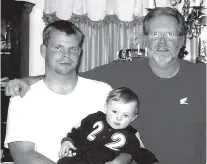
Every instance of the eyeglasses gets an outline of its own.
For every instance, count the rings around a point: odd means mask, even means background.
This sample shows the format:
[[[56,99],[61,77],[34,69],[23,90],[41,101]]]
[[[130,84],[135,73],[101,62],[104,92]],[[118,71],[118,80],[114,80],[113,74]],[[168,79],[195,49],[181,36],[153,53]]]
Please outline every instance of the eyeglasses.
[[[182,34],[178,32],[161,32],[163,33],[157,32],[151,32],[147,34],[151,39],[158,39],[158,40],[162,37],[163,37],[167,40],[173,40],[177,39],[178,36],[182,36]]]

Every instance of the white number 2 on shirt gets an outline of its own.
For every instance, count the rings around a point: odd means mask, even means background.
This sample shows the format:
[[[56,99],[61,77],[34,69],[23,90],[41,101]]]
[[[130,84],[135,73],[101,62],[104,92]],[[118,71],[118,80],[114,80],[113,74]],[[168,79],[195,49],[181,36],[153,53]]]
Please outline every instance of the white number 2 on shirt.
[[[119,151],[118,147],[119,148],[122,147],[126,142],[126,137],[121,133],[117,133],[113,134],[111,138],[114,142],[111,142],[107,144],[104,145],[109,148],[114,150]]]
[[[118,148],[122,147],[126,142],[126,137],[121,133],[116,133],[114,134],[113,134],[111,138],[113,142],[111,142],[107,144],[105,144],[105,146],[113,150],[114,150],[118,151],[119,149]],[[93,141],[96,137],[96,135],[100,133],[103,130],[104,126],[102,121],[100,121],[96,122],[93,126],[93,128],[94,128],[96,129],[92,131],[87,137],[88,140]]]
[[[97,128],[91,132],[87,137],[88,140],[93,141],[96,137],[96,135],[102,131],[104,127],[103,122],[101,121],[96,122],[93,126],[93,128]]]

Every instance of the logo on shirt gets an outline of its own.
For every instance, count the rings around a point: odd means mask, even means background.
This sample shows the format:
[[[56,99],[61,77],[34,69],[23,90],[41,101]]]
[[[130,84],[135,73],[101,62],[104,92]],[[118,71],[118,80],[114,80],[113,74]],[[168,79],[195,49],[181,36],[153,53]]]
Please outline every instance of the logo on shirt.
[[[188,97],[187,97],[180,99],[180,104],[188,105],[187,104],[189,103],[187,101]]]

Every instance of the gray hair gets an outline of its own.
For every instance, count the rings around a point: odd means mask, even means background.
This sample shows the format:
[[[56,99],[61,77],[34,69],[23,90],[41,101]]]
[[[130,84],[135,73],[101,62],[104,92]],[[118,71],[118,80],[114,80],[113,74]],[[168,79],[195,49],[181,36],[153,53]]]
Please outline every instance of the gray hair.
[[[185,24],[185,20],[182,14],[176,9],[175,9],[168,7],[156,7],[158,8],[150,9],[150,10],[144,18],[143,23],[143,32],[146,36],[148,34],[147,27],[150,20],[157,16],[162,15],[170,16],[176,19],[179,25],[179,29],[180,35],[186,35],[186,30],[187,32],[186,28],[187,29]]]

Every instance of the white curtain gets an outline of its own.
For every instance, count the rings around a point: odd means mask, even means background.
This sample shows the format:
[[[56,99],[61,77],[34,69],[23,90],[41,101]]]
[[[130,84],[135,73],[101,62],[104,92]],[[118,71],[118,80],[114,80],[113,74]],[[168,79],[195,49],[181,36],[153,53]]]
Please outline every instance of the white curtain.
[[[156,0],[156,4],[154,0],[37,0],[30,17],[31,21],[30,26],[31,26],[30,31],[31,36],[30,39],[30,75],[35,75],[44,74],[44,61],[39,52],[39,45],[41,44],[40,40],[42,39],[41,33],[45,25],[43,24],[42,15],[45,23],[60,19],[72,21],[74,23],[83,31],[86,37],[83,47],[83,54],[79,69],[79,72],[83,72],[98,66],[112,62],[117,59],[117,51],[124,48],[134,48],[135,44],[134,45],[135,37],[142,38],[142,22],[143,16],[145,16],[147,12],[147,8],[170,6],[170,0]],[[187,51],[189,52],[190,56],[188,60],[192,61],[197,51],[195,40],[187,40]],[[180,12],[182,8],[182,4],[175,6]],[[36,27],[37,22],[40,26]],[[41,66],[37,67],[36,63]]]

